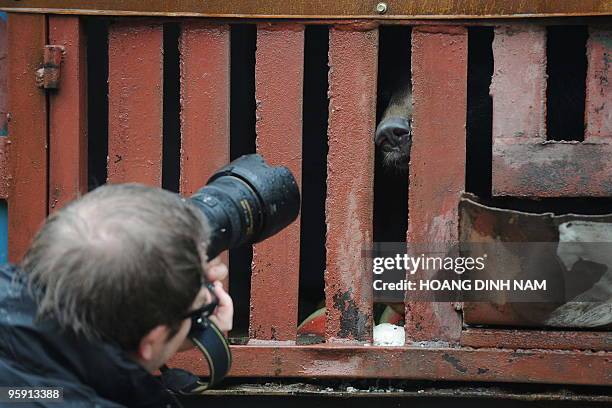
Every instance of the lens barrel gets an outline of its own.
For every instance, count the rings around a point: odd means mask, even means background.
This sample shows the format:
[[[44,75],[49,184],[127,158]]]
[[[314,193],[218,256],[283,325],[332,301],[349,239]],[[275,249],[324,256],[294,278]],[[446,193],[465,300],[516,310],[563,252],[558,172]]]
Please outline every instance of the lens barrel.
[[[207,252],[208,259],[212,259],[224,250],[237,247],[243,244],[259,242],[277,233],[296,219],[300,209],[300,193],[295,179],[287,167],[281,166],[272,167],[267,164],[259,154],[243,155],[217,171],[208,181],[206,186],[196,192],[190,199],[202,210],[208,221],[211,229],[211,237]]]

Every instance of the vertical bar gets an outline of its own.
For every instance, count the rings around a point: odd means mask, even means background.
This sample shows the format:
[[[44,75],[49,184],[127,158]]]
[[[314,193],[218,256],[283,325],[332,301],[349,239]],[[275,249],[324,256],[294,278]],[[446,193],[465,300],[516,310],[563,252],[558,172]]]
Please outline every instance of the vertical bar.
[[[303,69],[304,53],[304,26],[292,24],[260,24],[257,30],[257,43],[255,73],[256,100],[257,104],[256,140],[257,150],[270,164],[287,166],[295,176],[297,183],[301,187],[302,126]],[[278,234],[254,246],[251,288],[251,309],[249,329],[249,338],[259,340],[295,341],[297,328],[300,242],[300,218]]]
[[[589,32],[589,39],[587,43],[587,53],[588,65],[586,83],[586,105],[585,109],[586,123],[585,139],[600,137],[612,137],[612,101],[612,86],[610,83],[610,63],[612,52],[612,29],[608,29],[595,27],[590,27]]]
[[[229,162],[230,153],[230,30],[228,25],[215,25],[194,21],[181,24],[179,44],[180,62],[181,106],[180,116],[181,124],[180,177],[180,193],[185,196],[190,196],[203,186],[215,170]],[[200,370],[206,365],[199,351],[190,350],[177,354],[172,360],[173,365],[204,375]],[[228,264],[228,254],[226,250],[220,256],[224,263]],[[229,278],[222,283],[228,289]]]
[[[86,44],[81,19],[77,16],[69,16],[49,15],[49,44],[65,46],[65,52],[62,60],[60,86],[49,98],[49,212],[60,208],[81,194],[87,192],[87,93]]]
[[[9,148],[10,144],[9,142],[9,138],[4,136],[0,136],[0,200],[5,200],[9,197],[10,181],[10,165]]]
[[[465,184],[467,84],[467,30],[463,27],[422,27],[413,28],[412,38],[413,129],[414,133],[409,176],[409,218],[408,243],[449,247],[458,241],[458,203]],[[429,341],[436,340],[452,343],[459,342],[461,323],[459,315],[451,303],[431,302],[410,302],[407,296],[406,303],[406,341]]]
[[[516,146],[523,144],[541,145],[546,139],[546,91],[547,83],[546,27],[541,26],[513,24],[506,26],[499,26],[495,28],[493,44],[494,68],[490,92],[493,104],[492,195],[530,195],[533,186],[538,184],[542,172],[537,170],[531,165],[530,172],[519,168],[523,164],[534,160],[528,152],[516,153]],[[547,188],[542,190],[551,190],[550,183],[546,181]],[[547,154],[544,161],[553,156]]]
[[[0,90],[0,136],[8,136],[8,76],[9,72],[8,49],[8,17],[6,13],[0,11]]]
[[[204,24],[199,22],[182,23],[180,40],[181,100],[181,161],[180,192],[184,195],[191,195],[201,188],[214,172],[229,161],[229,117],[230,68],[229,53],[230,41],[229,26]]]
[[[327,264],[325,274],[325,292],[327,313],[326,328],[326,341],[331,342],[372,342],[372,301],[371,272],[361,252],[364,247],[371,247],[372,241],[374,151],[373,137],[375,129],[378,42],[378,30],[350,31],[337,26],[330,29],[329,64],[329,96],[330,100],[328,133],[329,141],[326,213],[327,231]]]
[[[2,12],[0,15],[0,199],[5,200],[8,198],[9,190],[9,174],[8,137],[8,104],[8,59],[8,39],[7,14]],[[7,213],[6,203],[2,203],[3,207],[0,218],[2,225],[6,225],[7,221],[6,217]],[[7,241],[7,236],[3,236],[5,245]],[[1,250],[6,253],[6,245]],[[0,231],[0,235],[7,234],[4,232]],[[4,258],[6,262],[6,254]]]
[[[9,261],[14,262],[20,261],[34,235],[46,217],[47,208],[47,112],[45,92],[35,85],[35,71],[42,65],[43,49],[46,43],[47,32],[46,15],[10,14],[9,19],[9,107],[10,115],[9,130],[11,146],[11,172],[12,178],[9,197]]]
[[[181,146],[180,169],[180,193],[186,196],[190,196],[203,186],[211,175],[219,168],[229,162],[230,150],[230,30],[228,25],[214,25],[198,22],[182,23],[179,46],[180,50],[181,100]],[[223,262],[228,264],[228,255],[226,251],[220,256]],[[227,279],[223,287],[229,286]]]
[[[518,137],[546,139],[546,28],[542,26],[524,26],[513,24],[513,25],[496,27],[493,44],[494,64],[494,72],[490,89],[490,93],[493,98],[493,139]]]
[[[144,22],[126,21],[114,24],[109,27],[109,132],[108,155],[108,181],[112,183],[135,182],[157,186],[161,186],[163,120],[163,26]]]
[[[8,211],[7,200],[9,192],[9,182],[10,178],[8,148],[7,139],[8,133],[8,92],[7,82],[8,76],[8,39],[7,14],[3,12],[0,15],[0,263],[4,263],[8,262]]]

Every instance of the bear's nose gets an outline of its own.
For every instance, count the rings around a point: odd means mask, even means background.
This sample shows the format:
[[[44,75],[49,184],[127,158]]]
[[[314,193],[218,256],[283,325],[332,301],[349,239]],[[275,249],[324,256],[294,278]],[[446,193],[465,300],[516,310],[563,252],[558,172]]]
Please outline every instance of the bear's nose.
[[[399,117],[392,117],[387,119],[386,119],[379,124],[376,130],[375,137],[375,143],[379,146],[386,141],[392,146],[399,146],[403,139],[411,135],[411,125],[409,120]]]

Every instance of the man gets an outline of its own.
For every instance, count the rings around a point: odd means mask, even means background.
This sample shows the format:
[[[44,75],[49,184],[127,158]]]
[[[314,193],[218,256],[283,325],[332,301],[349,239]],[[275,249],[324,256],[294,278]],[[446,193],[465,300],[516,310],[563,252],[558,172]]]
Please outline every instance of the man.
[[[212,297],[203,283],[213,282],[218,305],[210,318],[223,332],[232,329],[233,302],[220,283],[227,273],[227,267],[217,260],[206,262],[206,247],[210,235],[205,218],[189,201],[167,191],[135,184],[101,186],[50,216],[36,236],[19,267],[5,267],[0,272],[0,386],[63,388],[64,405],[95,406],[168,407],[178,404],[153,374],[177,352],[190,346],[187,336],[191,323],[187,315],[208,302]]]

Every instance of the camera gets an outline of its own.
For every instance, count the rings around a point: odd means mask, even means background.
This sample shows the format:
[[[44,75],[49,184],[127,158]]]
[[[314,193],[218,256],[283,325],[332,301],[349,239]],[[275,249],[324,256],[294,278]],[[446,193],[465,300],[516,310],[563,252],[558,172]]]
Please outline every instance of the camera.
[[[210,261],[224,250],[234,248],[243,244],[259,242],[277,233],[296,219],[300,209],[300,194],[296,181],[288,168],[281,166],[269,166],[259,154],[244,155],[220,169],[208,180],[207,184],[192,196],[191,200],[204,214],[212,231],[206,255]],[[188,336],[205,357],[209,367],[210,376],[207,382],[191,373],[177,368],[162,367],[162,380],[168,389],[181,394],[197,394],[218,384],[231,368],[231,351],[223,333],[209,320],[206,313],[200,312],[193,317]],[[209,309],[217,306],[214,300]]]
[[[234,248],[247,243],[257,243],[277,233],[296,219],[300,209],[300,195],[297,183],[288,168],[281,166],[269,166],[258,153],[242,156],[220,169],[212,175],[205,186],[199,190],[191,197],[191,201],[203,212],[207,219],[211,230],[211,236],[207,251],[208,259],[213,259],[224,250]]]

